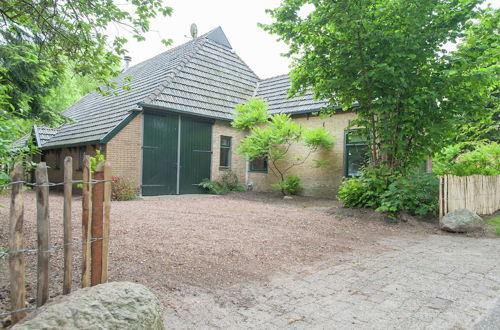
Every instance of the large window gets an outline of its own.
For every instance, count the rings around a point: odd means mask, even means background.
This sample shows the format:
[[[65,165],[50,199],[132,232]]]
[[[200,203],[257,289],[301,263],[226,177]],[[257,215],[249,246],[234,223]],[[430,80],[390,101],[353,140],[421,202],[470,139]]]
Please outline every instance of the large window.
[[[218,166],[225,168],[230,168],[231,166],[231,137],[227,136],[221,136],[220,139],[220,165]]]
[[[361,135],[359,130],[347,130],[345,134],[344,171],[344,175],[347,177],[360,176],[360,170],[367,164],[368,160],[368,146],[367,139]]]
[[[250,162],[250,171],[255,172],[267,172],[268,168],[267,160],[264,158],[257,158]]]

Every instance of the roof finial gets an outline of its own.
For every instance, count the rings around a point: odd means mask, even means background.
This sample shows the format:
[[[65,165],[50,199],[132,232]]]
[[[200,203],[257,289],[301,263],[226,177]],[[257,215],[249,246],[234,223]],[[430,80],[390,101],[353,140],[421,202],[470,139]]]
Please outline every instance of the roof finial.
[[[191,36],[194,40],[197,36],[198,32],[197,25],[194,23],[192,23],[190,29]]]

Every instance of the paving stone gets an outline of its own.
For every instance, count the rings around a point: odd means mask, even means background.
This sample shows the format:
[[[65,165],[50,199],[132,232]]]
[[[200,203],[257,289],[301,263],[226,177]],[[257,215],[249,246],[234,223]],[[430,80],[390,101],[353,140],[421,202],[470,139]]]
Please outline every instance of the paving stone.
[[[263,285],[249,284],[246,290],[241,290],[243,297],[257,303],[244,307],[229,303],[219,306],[212,297],[184,297],[173,307],[166,308],[164,323],[178,329],[212,328],[237,329],[241,328],[264,329],[470,329],[476,324],[481,324],[480,330],[496,322],[498,315],[484,317],[496,306],[495,302],[500,295],[500,265],[498,261],[500,246],[498,239],[475,239],[457,236],[433,235],[421,239],[393,238],[384,240],[383,244],[397,248],[397,251],[391,251],[369,258],[360,257],[355,261],[329,267],[324,262],[318,271],[310,271],[305,275],[282,275]]]

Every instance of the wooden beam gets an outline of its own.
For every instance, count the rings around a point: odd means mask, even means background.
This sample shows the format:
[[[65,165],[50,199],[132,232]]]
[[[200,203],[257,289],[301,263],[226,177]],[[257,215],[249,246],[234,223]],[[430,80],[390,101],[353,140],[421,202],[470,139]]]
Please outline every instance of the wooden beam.
[[[104,184],[104,211],[103,232],[103,236],[102,263],[102,272],[101,283],[106,283],[108,280],[108,271],[109,263],[108,259],[109,255],[110,231],[110,221],[111,199],[111,178],[112,180],[111,171],[111,164],[107,160],[104,164],[104,180],[107,180]]]
[[[86,155],[84,159],[83,175],[82,210],[82,277],[81,284],[82,288],[89,287],[91,282],[90,280],[91,260],[91,247],[90,243],[91,237],[91,226],[92,190],[92,186],[90,183],[92,179],[90,160],[90,156]]]
[[[73,169],[71,156],[67,156],[64,160],[64,206],[63,215],[64,237],[64,266],[63,289],[63,294],[68,294],[71,292],[72,276],[72,255],[73,253],[72,242],[72,173]]]
[[[9,238],[9,251],[16,251],[24,249],[24,231],[23,227],[24,211],[23,183],[12,184],[11,192]],[[25,308],[25,265],[24,254],[23,252],[9,254],[10,278],[10,287],[11,309],[14,310]],[[13,182],[18,181],[23,181],[23,170],[20,163],[16,163],[13,169],[11,177]],[[26,312],[19,312],[12,315],[12,323],[13,325],[26,316]]]
[[[93,185],[92,200],[92,230],[91,232],[93,241],[91,245],[91,285],[93,286],[101,284],[102,274],[103,236],[103,213],[104,191],[104,182],[98,182]],[[97,166],[94,176],[95,180],[104,180],[103,162]]]
[[[47,167],[45,162],[41,162],[37,167],[35,173],[37,186],[36,191],[37,213],[37,232],[38,252],[37,275],[37,307],[44,305],[48,299],[49,260],[50,256],[49,250],[50,238],[49,207],[49,193]]]

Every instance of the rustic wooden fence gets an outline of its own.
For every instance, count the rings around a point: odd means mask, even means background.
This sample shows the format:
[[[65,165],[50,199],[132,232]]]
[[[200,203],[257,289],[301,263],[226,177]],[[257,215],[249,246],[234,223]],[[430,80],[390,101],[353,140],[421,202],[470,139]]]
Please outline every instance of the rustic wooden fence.
[[[449,212],[457,209],[466,208],[477,213],[482,215],[491,214],[500,209],[500,176],[487,176],[481,175],[463,176],[445,175],[440,178],[440,195],[439,199],[440,213],[441,218]]]
[[[9,237],[9,252],[1,252],[0,258],[8,254],[9,260],[11,308],[9,312],[0,314],[0,318],[11,314],[12,323],[16,323],[25,316],[27,311],[35,309],[26,307],[25,276],[25,253],[37,253],[37,285],[36,304],[37,308],[45,304],[49,296],[49,259],[52,252],[62,248],[64,252],[64,257],[62,293],[67,294],[71,292],[73,246],[82,245],[81,286],[86,287],[107,282],[108,272],[108,253],[109,247],[111,192],[111,168],[109,162],[100,163],[93,174],[91,170],[90,156],[85,156],[82,180],[72,180],[72,157],[66,157],[64,161],[64,182],[58,183],[49,183],[46,164],[43,162],[38,165],[35,172],[36,183],[29,183],[24,181],[24,170],[20,164],[16,164],[12,171],[10,212]],[[63,210],[64,244],[57,246],[50,246],[49,195],[49,187],[60,185],[64,186],[64,206]],[[24,206],[23,185],[33,186],[36,191],[37,243],[37,249],[30,250],[24,248]],[[82,241],[73,241],[72,232],[72,190],[74,184],[83,184],[82,213]]]

